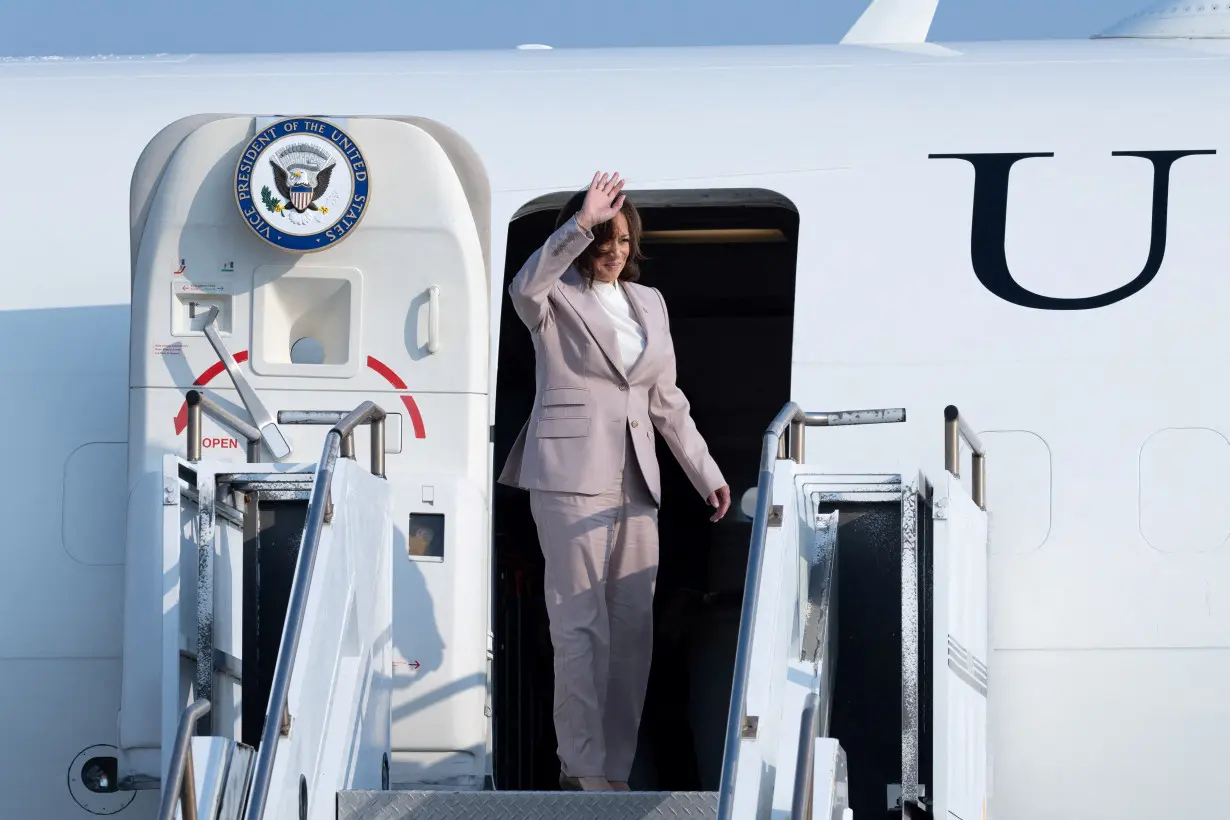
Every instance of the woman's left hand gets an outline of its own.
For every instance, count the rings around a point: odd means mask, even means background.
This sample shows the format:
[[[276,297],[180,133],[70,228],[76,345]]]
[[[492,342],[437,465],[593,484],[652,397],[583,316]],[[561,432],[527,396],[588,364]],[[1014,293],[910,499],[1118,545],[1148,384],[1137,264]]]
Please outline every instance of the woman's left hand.
[[[710,506],[717,508],[717,512],[710,518],[711,522],[716,522],[722,519],[729,509],[730,503],[730,491],[729,486],[724,485],[711,494],[707,500]]]

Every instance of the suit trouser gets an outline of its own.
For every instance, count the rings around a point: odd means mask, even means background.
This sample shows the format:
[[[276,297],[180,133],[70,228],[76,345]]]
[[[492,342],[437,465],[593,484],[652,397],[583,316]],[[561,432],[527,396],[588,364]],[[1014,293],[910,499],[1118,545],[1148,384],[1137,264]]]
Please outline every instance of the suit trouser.
[[[654,590],[658,563],[657,507],[646,485],[628,437],[621,474],[607,491],[596,496],[531,490],[531,505],[545,561],[544,590],[554,652],[554,718],[562,773],[572,777],[601,777],[626,783],[634,761],[638,731],[652,658]]]

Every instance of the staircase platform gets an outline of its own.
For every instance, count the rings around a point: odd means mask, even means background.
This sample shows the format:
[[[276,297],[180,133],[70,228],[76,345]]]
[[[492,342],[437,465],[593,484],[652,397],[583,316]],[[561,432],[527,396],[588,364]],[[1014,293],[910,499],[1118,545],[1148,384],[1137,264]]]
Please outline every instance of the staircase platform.
[[[337,794],[337,820],[679,820],[687,818],[710,820],[716,817],[718,800],[716,792],[601,792],[397,791],[344,791]]]

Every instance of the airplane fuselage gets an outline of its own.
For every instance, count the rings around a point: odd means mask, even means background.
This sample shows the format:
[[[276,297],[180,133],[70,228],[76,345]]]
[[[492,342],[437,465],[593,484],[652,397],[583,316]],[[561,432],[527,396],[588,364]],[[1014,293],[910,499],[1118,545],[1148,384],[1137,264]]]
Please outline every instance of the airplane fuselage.
[[[116,742],[124,611],[127,412],[132,264],[130,197],[134,167],[153,137],[180,118],[231,113],[266,115],[309,113],[425,118],[453,130],[475,151],[489,180],[492,397],[506,265],[509,220],[532,199],[583,186],[596,168],[621,171],[632,199],[647,190],[765,189],[789,200],[800,214],[790,397],[808,410],[905,406],[911,421],[871,433],[811,430],[808,457],[836,470],[942,468],[940,411],[957,403],[989,445],[994,813],[1010,820],[1195,814],[1220,776],[1221,738],[1230,730],[1221,683],[1230,671],[1230,520],[1220,490],[1230,465],[1230,426],[1220,368],[1227,330],[1230,178],[1230,49],[1218,42],[1132,42],[1107,40],[876,48],[844,46],[340,55],[185,56],[0,62],[0,215],[5,287],[0,302],[0,403],[9,460],[0,482],[8,518],[0,599],[0,735],[8,740],[0,771],[7,817],[84,817],[65,786],[65,772],[83,750]],[[141,792],[120,816],[152,817],[157,798]],[[732,390],[756,390],[756,373],[726,372]],[[225,266],[226,258],[184,258],[185,268]],[[412,199],[414,188],[381,190],[378,197]]]

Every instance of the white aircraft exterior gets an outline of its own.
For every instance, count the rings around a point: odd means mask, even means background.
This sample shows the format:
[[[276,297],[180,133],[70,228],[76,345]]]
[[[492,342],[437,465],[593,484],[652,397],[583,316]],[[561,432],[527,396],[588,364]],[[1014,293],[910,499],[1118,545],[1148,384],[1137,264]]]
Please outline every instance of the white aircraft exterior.
[[[1230,303],[1230,46],[1219,36],[1230,7],[1185,15],[1167,5],[1092,40],[939,44],[867,34],[840,45],[382,54],[262,55],[10,60],[0,63],[0,138],[4,287],[0,305],[0,411],[9,459],[0,481],[8,525],[0,577],[0,817],[72,820],[96,814],[153,818],[157,789],[95,794],[81,788],[81,762],[121,743],[122,722],[165,718],[135,680],[141,653],[158,655],[159,623],[140,624],[130,588],[149,573],[129,517],[140,487],[127,485],[139,373],[152,373],[174,355],[172,414],[190,385],[215,358],[202,338],[176,344],[163,283],[141,284],[141,233],[150,219],[189,220],[192,204],[151,216],[151,190],[170,183],[136,173],[200,128],[253,128],[284,117],[405,118],[450,143],[473,220],[465,263],[490,277],[468,319],[445,323],[444,344],[470,345],[454,388],[447,370],[422,371],[405,314],[366,317],[362,353],[384,360],[417,399],[426,435],[400,427],[401,451],[425,463],[448,459],[455,446],[444,432],[478,422],[484,447],[463,457],[484,488],[473,500],[475,522],[487,522],[495,455],[485,448],[486,425],[495,424],[505,283],[527,252],[508,249],[512,220],[585,185],[597,167],[621,172],[634,203],[660,195],[700,208],[706,196],[735,189],[798,217],[790,342],[763,355],[790,358],[788,398],[810,411],[903,406],[908,422],[856,431],[810,430],[807,460],[838,474],[944,467],[939,416],[956,404],[988,447],[990,735],[993,781],[987,815],[1003,820],[1181,817],[1203,812],[1223,772],[1230,651],[1230,513],[1222,483],[1230,472],[1230,415],[1222,369]],[[488,622],[485,586],[433,587],[437,627],[447,648],[456,622]],[[374,166],[369,231],[418,194],[414,180],[383,184]],[[229,272],[230,250],[196,244],[158,275]],[[736,394],[758,392],[758,371],[715,359],[704,372]],[[261,393],[276,408],[338,409],[338,401],[284,398],[314,389],[308,381]],[[771,272],[749,266],[731,292],[753,299]],[[767,417],[733,431],[703,430],[710,438],[736,434],[758,444]],[[232,201],[219,237],[246,232]],[[393,721],[394,744],[415,726],[413,714]],[[479,404],[432,399],[441,390],[480,397]],[[378,388],[378,373],[353,389],[356,403]],[[400,765],[426,771],[436,764],[408,752]],[[704,293],[708,271],[696,266],[691,292]],[[465,720],[435,711],[431,727]],[[441,224],[468,212],[454,201]],[[687,339],[694,351],[718,340]]]

